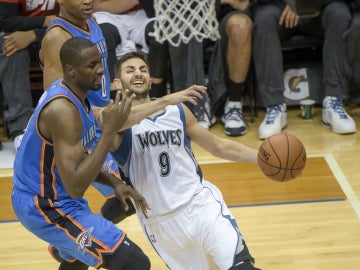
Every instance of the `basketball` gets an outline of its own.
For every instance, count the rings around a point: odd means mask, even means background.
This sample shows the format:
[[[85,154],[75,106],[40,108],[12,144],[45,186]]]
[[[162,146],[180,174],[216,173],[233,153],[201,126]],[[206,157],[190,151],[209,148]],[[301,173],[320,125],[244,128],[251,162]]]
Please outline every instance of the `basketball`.
[[[269,137],[260,145],[257,158],[259,166],[264,175],[273,180],[281,182],[291,180],[299,176],[302,172],[306,164],[306,151],[301,141],[296,137],[292,135],[284,133],[278,133]]]

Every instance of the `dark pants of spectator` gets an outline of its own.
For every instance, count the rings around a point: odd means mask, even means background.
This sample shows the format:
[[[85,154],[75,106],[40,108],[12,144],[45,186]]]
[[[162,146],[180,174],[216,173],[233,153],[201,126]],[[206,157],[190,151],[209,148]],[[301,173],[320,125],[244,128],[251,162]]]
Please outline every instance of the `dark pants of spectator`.
[[[281,40],[295,34],[306,34],[323,37],[324,41],[323,46],[323,79],[325,87],[324,92],[324,96],[344,96],[348,94],[348,78],[351,73],[347,56],[347,51],[346,44],[343,37],[344,32],[350,27],[351,21],[351,13],[349,5],[344,2],[333,2],[323,8],[319,17],[313,18],[301,18],[298,25],[292,29],[279,26],[279,21],[283,8],[273,4],[259,5],[254,8],[254,30],[253,53],[255,69],[259,87],[259,91],[263,104],[267,107],[284,103],[283,59],[281,45]]]
[[[32,96],[30,90],[30,79],[29,75],[30,61],[30,53],[28,49],[24,49],[9,57],[4,55],[1,50],[2,46],[0,46],[0,83],[3,94],[5,106],[3,114],[10,136],[14,139],[14,137],[25,129],[31,114],[32,105]],[[0,45],[2,45],[2,37],[0,37]]]

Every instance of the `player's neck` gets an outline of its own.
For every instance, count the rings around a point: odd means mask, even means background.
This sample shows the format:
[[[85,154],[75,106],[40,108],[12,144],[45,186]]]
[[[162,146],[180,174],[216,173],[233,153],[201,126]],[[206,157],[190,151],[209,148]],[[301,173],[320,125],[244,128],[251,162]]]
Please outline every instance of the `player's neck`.
[[[134,106],[148,103],[151,101],[149,96],[143,96],[145,97],[139,96],[137,96],[133,101],[132,105]]]
[[[82,18],[75,17],[69,14],[68,12],[64,11],[60,11],[59,16],[66,20],[70,23],[86,31],[90,30],[88,28],[87,21]]]

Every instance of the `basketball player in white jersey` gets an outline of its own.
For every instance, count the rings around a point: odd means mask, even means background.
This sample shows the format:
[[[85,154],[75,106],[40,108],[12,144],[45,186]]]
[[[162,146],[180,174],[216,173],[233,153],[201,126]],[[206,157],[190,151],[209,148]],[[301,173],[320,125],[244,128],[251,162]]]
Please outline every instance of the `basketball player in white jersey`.
[[[170,269],[205,270],[214,269],[248,270],[258,269],[253,266],[253,259],[250,254],[234,218],[229,211],[218,188],[205,180],[191,150],[190,139],[217,157],[234,161],[257,163],[257,150],[238,142],[218,137],[199,125],[191,112],[184,104],[168,106],[164,109],[153,114],[122,133],[121,142],[117,142],[119,146],[112,154],[126,177],[128,177],[132,186],[145,197],[151,208],[147,213],[137,212],[139,220],[146,235],[154,248]],[[132,106],[150,103],[149,93],[151,84],[147,59],[143,54],[136,52],[131,52],[120,58],[115,67],[115,84],[122,89],[128,89],[136,95]]]

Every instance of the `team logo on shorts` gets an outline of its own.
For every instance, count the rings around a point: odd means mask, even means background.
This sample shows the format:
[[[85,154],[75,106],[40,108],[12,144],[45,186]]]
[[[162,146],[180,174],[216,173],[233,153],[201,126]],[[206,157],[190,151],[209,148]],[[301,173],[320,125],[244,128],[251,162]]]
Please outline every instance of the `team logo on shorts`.
[[[84,254],[85,253],[85,249],[86,247],[90,247],[92,243],[91,236],[92,232],[94,228],[92,227],[90,227],[90,228],[82,232],[78,235],[76,239],[76,243],[78,244],[78,250],[82,250]]]

